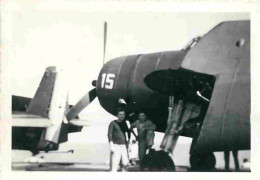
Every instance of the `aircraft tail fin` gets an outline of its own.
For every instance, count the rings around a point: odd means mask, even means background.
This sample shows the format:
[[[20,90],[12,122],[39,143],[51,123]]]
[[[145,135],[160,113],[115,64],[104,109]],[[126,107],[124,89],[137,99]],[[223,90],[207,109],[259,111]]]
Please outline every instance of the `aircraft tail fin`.
[[[43,76],[39,86],[36,92],[34,97],[31,101],[26,111],[27,113],[32,114],[39,115],[45,118],[49,118],[49,109],[52,98],[53,91],[56,78],[56,67],[52,66],[47,68],[46,68],[45,72]]]

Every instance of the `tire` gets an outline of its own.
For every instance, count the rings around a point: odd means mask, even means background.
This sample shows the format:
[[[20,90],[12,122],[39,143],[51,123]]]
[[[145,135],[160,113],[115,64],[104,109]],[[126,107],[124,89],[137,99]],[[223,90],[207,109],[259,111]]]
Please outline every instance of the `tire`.
[[[154,151],[154,150],[152,151],[144,157],[142,162],[140,162],[140,170],[143,171],[175,171],[175,166],[173,161],[170,156],[166,152],[162,151]]]
[[[211,171],[215,169],[216,161],[216,159],[213,153],[210,153],[206,154],[191,154],[190,159],[191,170],[194,171]]]

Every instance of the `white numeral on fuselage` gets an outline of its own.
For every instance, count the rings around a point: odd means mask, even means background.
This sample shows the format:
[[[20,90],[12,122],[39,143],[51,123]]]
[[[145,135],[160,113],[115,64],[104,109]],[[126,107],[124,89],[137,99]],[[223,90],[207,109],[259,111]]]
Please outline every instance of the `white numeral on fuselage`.
[[[107,73],[109,74],[103,73],[102,75],[101,88],[111,89],[113,88],[114,80],[113,78],[115,77],[115,74],[113,74]]]

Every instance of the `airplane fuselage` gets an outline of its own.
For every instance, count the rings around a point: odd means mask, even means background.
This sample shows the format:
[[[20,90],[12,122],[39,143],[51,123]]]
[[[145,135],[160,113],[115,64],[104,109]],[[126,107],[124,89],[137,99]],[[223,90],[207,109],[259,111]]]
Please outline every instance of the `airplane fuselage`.
[[[144,107],[148,112],[149,117],[157,126],[157,130],[161,132],[165,131],[168,114],[168,95],[159,93],[148,88],[144,82],[144,78],[154,71],[171,69],[175,70],[180,68],[214,77],[212,95],[210,101],[206,108],[206,112],[203,118],[199,135],[196,139],[193,148],[194,151],[220,151],[234,149],[250,149],[250,21],[237,21],[235,22],[225,22],[220,24],[207,33],[196,45],[189,50],[173,51],[127,56],[114,59],[106,63],[103,67],[99,75],[96,86],[98,99],[102,107],[110,113],[116,115],[119,98],[127,100],[130,111],[135,111]],[[200,114],[201,108],[199,103],[193,111],[193,117],[197,117]]]

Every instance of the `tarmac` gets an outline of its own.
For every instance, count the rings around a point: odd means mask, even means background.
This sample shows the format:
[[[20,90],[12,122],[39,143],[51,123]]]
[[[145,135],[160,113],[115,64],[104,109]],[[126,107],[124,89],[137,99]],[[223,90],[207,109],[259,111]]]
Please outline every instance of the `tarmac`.
[[[77,171],[96,172],[107,172],[111,171],[109,165],[105,164],[100,164],[76,163],[78,164],[70,163],[39,163],[41,164],[35,163],[12,163],[12,170],[15,171]],[[174,172],[195,172],[190,169],[190,167],[184,166],[183,166],[176,166],[176,171]],[[130,172],[140,172],[139,166],[137,165],[133,165],[128,168],[129,173]],[[212,171],[209,172],[227,172],[223,169],[216,169]],[[252,172],[248,169],[240,169],[239,173],[240,172]],[[233,168],[229,172],[236,172]],[[201,172],[205,172],[207,171],[203,171]]]

